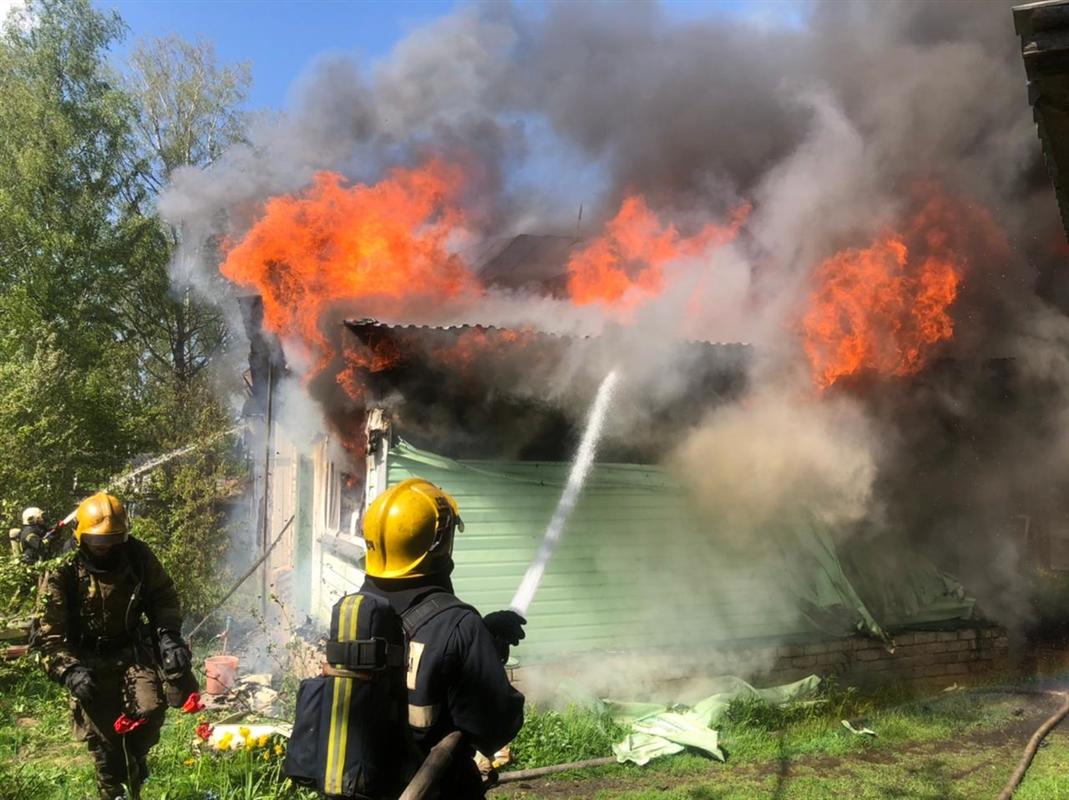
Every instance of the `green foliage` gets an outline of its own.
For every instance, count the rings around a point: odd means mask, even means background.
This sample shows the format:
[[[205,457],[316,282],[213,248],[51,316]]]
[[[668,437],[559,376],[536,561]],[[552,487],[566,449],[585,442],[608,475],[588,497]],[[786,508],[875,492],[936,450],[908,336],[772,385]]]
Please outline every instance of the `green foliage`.
[[[23,507],[32,504],[45,508],[52,518],[62,517],[74,504],[78,496],[76,485],[89,486],[100,485],[131,456],[140,436],[127,425],[133,410],[120,386],[101,370],[82,371],[67,352],[60,348],[54,336],[45,336],[28,356],[16,351],[0,362],[0,449],[10,456],[0,463],[0,516],[16,525]]]
[[[227,332],[217,312],[185,291],[173,292],[167,266],[179,238],[156,217],[154,198],[173,168],[211,158],[242,135],[239,111],[248,80],[246,68],[217,65],[209,48],[172,39],[138,47],[130,78],[121,78],[107,65],[108,52],[126,33],[119,15],[95,8],[88,0],[35,0],[9,18],[0,35],[0,240],[0,446],[8,456],[0,466],[0,531],[16,523],[25,505],[41,505],[51,522],[67,514],[83,498],[144,457],[199,442],[206,447],[172,463],[140,484],[120,489],[135,515],[135,533],[151,541],[176,580],[188,610],[196,613],[217,597],[227,538],[224,519],[242,465],[221,433],[234,425],[226,406],[211,389],[208,366],[225,348]],[[3,553],[0,587],[23,586],[26,579]],[[9,606],[12,614],[25,612],[27,593],[20,589]]]
[[[720,733],[730,757],[725,765],[690,753],[655,761],[646,767],[616,766],[566,774],[562,782],[543,791],[541,781],[496,792],[494,796],[627,798],[653,800],[709,798],[812,800],[834,796],[880,800],[889,797],[962,800],[992,795],[1014,769],[1027,733],[1017,730],[1023,718],[1039,721],[1050,712],[1051,703],[1025,694],[1011,695],[977,690],[907,700],[900,691],[876,693],[836,692],[818,711],[785,724],[745,712],[741,703]],[[33,661],[23,660],[0,668],[0,799],[68,800],[92,794],[92,768],[83,744],[71,740],[65,691],[47,681]],[[149,756],[153,775],[145,791],[146,800],[312,800],[314,793],[296,790],[278,777],[278,754],[252,751],[222,756],[194,749],[196,718],[169,711],[159,744]],[[524,729],[512,746],[516,769],[608,755],[610,745],[625,733],[597,713],[575,707],[559,713],[532,709]],[[1069,789],[1069,735],[1056,731],[1041,750],[1019,795],[1032,798],[1063,797]],[[867,710],[866,723],[878,732],[875,739],[848,733],[834,717],[836,698],[848,694],[853,708]]]
[[[202,446],[151,473],[136,491],[132,492],[135,534],[150,544],[176,582],[186,615],[199,616],[210,610],[226,588],[223,580],[229,536],[226,517],[230,502],[243,486],[244,463],[237,448],[232,420],[214,397],[209,386],[203,380],[172,394],[170,403],[160,408],[168,414],[172,437],[161,441],[163,450],[182,446],[190,442],[199,442]]]
[[[775,705],[764,702],[756,698],[740,698],[731,702],[724,716],[724,728],[730,730],[772,732],[809,725],[818,728],[826,724],[838,727],[843,719],[863,718],[878,710],[900,705],[909,701],[912,696],[906,687],[889,685],[874,692],[861,693],[856,687],[841,687],[832,676],[822,682],[819,696],[813,700]]]
[[[122,161],[129,142],[126,118],[129,106],[125,95],[115,87],[105,66],[106,50],[122,36],[124,28],[116,14],[95,11],[86,0],[40,0],[9,20],[0,42],[0,190],[0,288],[15,293],[15,302],[5,303],[7,328],[20,334],[24,347],[32,347],[42,329],[54,331],[81,367],[115,344],[114,301],[132,266],[128,259],[135,240],[152,226],[151,221],[130,214],[126,193],[134,184]]]
[[[212,43],[204,41],[190,42],[174,36],[138,42],[130,58],[130,73],[125,83],[127,91],[136,99],[133,129],[142,165],[142,176],[153,193],[161,192],[172,172],[183,165],[208,166],[228,147],[245,139],[245,115],[240,109],[246,98],[251,78],[251,64],[245,63],[231,65],[219,64]]]
[[[228,147],[244,139],[245,114],[239,109],[245,100],[250,79],[249,64],[220,64],[210,43],[192,43],[173,36],[137,44],[130,57],[129,72],[122,83],[131,101],[129,157],[133,165],[131,172],[148,201],[138,206],[144,215],[154,215],[154,198],[162,192],[174,171],[185,166],[207,167]],[[188,286],[171,287],[168,264],[182,240],[182,231],[156,220],[153,237],[142,237],[137,257],[142,266],[128,283],[116,309],[130,335],[142,348],[144,370],[157,382],[187,385],[197,378],[228,341],[229,332],[217,308],[200,300]]]
[[[0,37],[0,199],[0,445],[9,456],[0,470],[0,515],[15,522],[15,512],[32,502],[56,517],[66,513],[77,496],[77,486],[91,486],[109,475],[139,450],[142,439],[135,421],[140,412],[136,352],[120,337],[112,310],[134,242],[146,227],[146,221],[130,217],[121,197],[130,177],[123,172],[121,155],[125,146],[124,97],[110,82],[104,64],[107,48],[121,36],[123,27],[116,15],[96,12],[86,0],[43,0],[12,16]]]
[[[533,707],[527,709],[524,726],[511,745],[513,764],[516,768],[528,768],[570,762],[611,755],[612,744],[623,739],[628,731],[616,723],[606,714],[574,706],[561,711],[543,710]]]
[[[151,796],[160,800],[182,800],[212,797],[218,800],[292,800],[317,798],[316,793],[298,789],[281,775],[282,756],[273,749],[279,740],[272,740],[267,747],[221,753],[194,750],[190,743],[196,741],[195,730],[198,721],[193,717],[172,715],[166,734],[152,756],[156,772],[161,777]]]
[[[0,557],[0,627],[4,627],[9,622],[26,616],[32,608],[37,575],[34,568],[23,564],[16,558]]]

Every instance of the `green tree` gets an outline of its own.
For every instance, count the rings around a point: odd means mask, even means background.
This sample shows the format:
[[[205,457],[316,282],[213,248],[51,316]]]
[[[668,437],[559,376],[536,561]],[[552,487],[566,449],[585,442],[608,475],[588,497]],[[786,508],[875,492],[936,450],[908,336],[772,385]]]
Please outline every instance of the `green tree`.
[[[125,32],[118,15],[94,9],[88,0],[37,0],[7,20],[0,35],[0,441],[8,457],[0,467],[0,512],[11,521],[25,504],[42,505],[53,518],[65,515],[83,495],[101,488],[140,454],[154,454],[202,440],[206,446],[121,492],[133,507],[137,529],[156,544],[193,610],[203,606],[218,588],[218,575],[227,538],[222,521],[240,461],[231,450],[232,442],[218,434],[233,425],[226,408],[214,395],[206,366],[224,343],[225,331],[211,309],[170,288],[166,267],[178,239],[154,214],[155,193],[179,159],[206,158],[218,145],[188,143],[214,128],[187,127],[185,95],[176,100],[177,123],[169,124],[107,66],[107,51]],[[144,138],[145,122],[157,117],[166,147],[155,153]],[[167,63],[174,79],[187,74],[174,62]],[[156,93],[164,91],[157,73]]]
[[[187,42],[176,35],[137,43],[129,60],[130,72],[126,82],[127,89],[136,100],[136,112],[132,125],[141,158],[140,174],[152,193],[157,195],[163,191],[175,170],[184,166],[208,167],[229,147],[246,139],[246,115],[240,108],[246,101],[252,72],[249,63],[219,64],[213,45],[205,41]]]
[[[183,605],[187,614],[200,615],[207,612],[225,589],[221,580],[227,573],[225,566],[229,540],[230,514],[244,487],[244,465],[236,432],[232,433],[233,421],[214,396],[208,382],[198,381],[168,408],[172,418],[178,422],[171,427],[182,431],[183,440],[174,439],[175,446],[198,442],[202,445],[191,453],[173,461],[149,474],[135,491],[129,493],[133,501],[135,534],[149,542],[179,584]]]
[[[124,32],[117,15],[94,10],[87,0],[40,0],[9,16],[0,35],[0,251],[0,441],[18,467],[4,474],[0,504],[5,513],[32,502],[57,515],[65,513],[80,493],[117,470],[143,446],[145,436],[136,421],[143,399],[136,346],[126,337],[115,310],[117,293],[129,271],[136,243],[154,225],[136,213],[128,199],[135,183],[124,162],[130,139],[124,117],[130,106],[110,76],[105,61],[107,50]]]
[[[145,420],[156,433],[157,450],[177,448],[195,441],[204,443],[196,452],[154,473],[139,493],[139,533],[157,546],[162,560],[173,572],[183,574],[183,599],[191,611],[200,613],[217,597],[221,589],[219,578],[229,538],[226,533],[228,505],[241,486],[239,479],[244,463],[226,432],[235,422],[218,395],[218,378],[207,368],[226,348],[230,336],[217,306],[198,297],[189,287],[171,285],[168,266],[181,241],[182,231],[157,219],[154,202],[176,171],[184,167],[207,167],[227,148],[245,139],[245,114],[241,111],[251,76],[248,64],[220,65],[211,44],[168,37],[139,43],[132,53],[124,86],[131,99],[132,170],[138,177],[138,191],[132,194],[142,213],[157,220],[156,236],[142,240],[141,269],[118,305],[122,320],[142,347],[143,367],[152,384]]]
[[[117,330],[113,300],[127,273],[132,243],[149,228],[148,221],[131,212],[129,200],[136,183],[123,161],[130,142],[124,116],[129,108],[124,95],[109,77],[105,62],[107,49],[122,36],[123,26],[116,14],[94,11],[87,0],[41,0],[8,17],[0,42],[0,208],[0,287],[13,301],[5,304],[4,320],[23,331],[24,344],[31,349],[43,325],[59,334],[62,346],[87,362],[113,343]]]
[[[210,43],[200,41],[194,43],[172,36],[138,43],[131,56],[125,86],[133,102],[132,129],[134,166],[142,195],[150,202],[163,191],[177,169],[210,166],[226,148],[245,140],[246,116],[241,108],[246,99],[251,74],[249,64],[220,64]],[[141,341],[148,359],[146,367],[157,379],[167,375],[180,385],[192,382],[226,344],[229,334],[216,306],[198,299],[189,287],[171,288],[167,268],[183,234],[175,227],[161,225],[148,250],[143,255],[144,268],[126,294],[122,307],[123,319]]]

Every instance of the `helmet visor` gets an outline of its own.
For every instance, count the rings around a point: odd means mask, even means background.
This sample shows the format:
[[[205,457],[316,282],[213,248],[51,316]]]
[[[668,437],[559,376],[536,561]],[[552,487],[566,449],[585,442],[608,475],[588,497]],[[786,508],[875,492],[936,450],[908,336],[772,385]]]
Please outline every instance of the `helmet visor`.
[[[118,533],[84,535],[81,539],[80,545],[91,554],[97,556],[105,554],[117,545],[123,543],[126,539],[128,535],[124,532],[116,532]]]

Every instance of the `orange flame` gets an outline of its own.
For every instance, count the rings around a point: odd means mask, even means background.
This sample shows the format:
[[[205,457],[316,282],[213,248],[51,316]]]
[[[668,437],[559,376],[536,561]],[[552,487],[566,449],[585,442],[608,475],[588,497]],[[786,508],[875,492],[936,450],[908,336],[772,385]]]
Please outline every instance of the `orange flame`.
[[[265,328],[283,336],[300,338],[314,359],[311,375],[319,373],[335,356],[335,348],[318,327],[328,309],[344,300],[351,311],[361,300],[374,299],[376,314],[391,314],[413,302],[435,302],[464,293],[480,291],[476,281],[459,258],[450,252],[447,245],[464,220],[454,201],[463,178],[459,170],[434,159],[422,167],[395,170],[377,184],[346,184],[341,175],[319,172],[310,187],[298,195],[275,197],[266,203],[263,215],[241,241],[231,246],[220,269],[223,275],[237,284],[255,289],[263,299]]]
[[[615,217],[607,223],[603,234],[570,257],[567,265],[569,295],[576,304],[585,305],[599,302],[628,309],[632,308],[645,296],[654,295],[663,289],[665,277],[664,268],[670,262],[683,257],[696,256],[708,248],[729,242],[736,236],[750,210],[747,205],[734,212],[728,226],[708,224],[693,236],[682,236],[674,225],[662,221],[649,207],[642,195],[630,195],[624,199]]]
[[[866,370],[885,376],[903,377],[920,371],[938,343],[953,337],[954,325],[949,311],[959,292],[965,260],[948,248],[950,236],[944,225],[944,203],[938,200],[929,203],[908,227],[908,235],[886,234],[865,249],[846,249],[823,262],[815,272],[816,286],[802,320],[803,346],[811,366],[815,383],[825,389],[845,377]]]
[[[508,352],[522,349],[529,354],[533,350],[530,346],[535,340],[535,334],[529,330],[486,328],[473,328],[462,331],[449,345],[433,347],[429,349],[430,359],[447,364],[461,376],[470,376],[478,369],[487,365]]]

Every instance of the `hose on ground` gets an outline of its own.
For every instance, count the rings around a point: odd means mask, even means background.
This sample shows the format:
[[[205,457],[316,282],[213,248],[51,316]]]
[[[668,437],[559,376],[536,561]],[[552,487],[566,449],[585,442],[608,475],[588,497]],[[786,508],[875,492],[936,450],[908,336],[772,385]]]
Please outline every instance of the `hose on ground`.
[[[569,771],[599,766],[605,766],[617,763],[617,759],[611,756],[582,761],[565,763],[543,767],[499,773],[497,783],[501,784],[518,781],[533,779],[553,774]]]
[[[1010,800],[1020,785],[1040,745],[1046,736],[1069,714],[1069,692],[1051,691],[1044,693],[1054,697],[1061,698],[1063,702],[1059,709],[1038,728],[1031,738],[1017,767],[1009,780],[997,798],[997,800]]]

